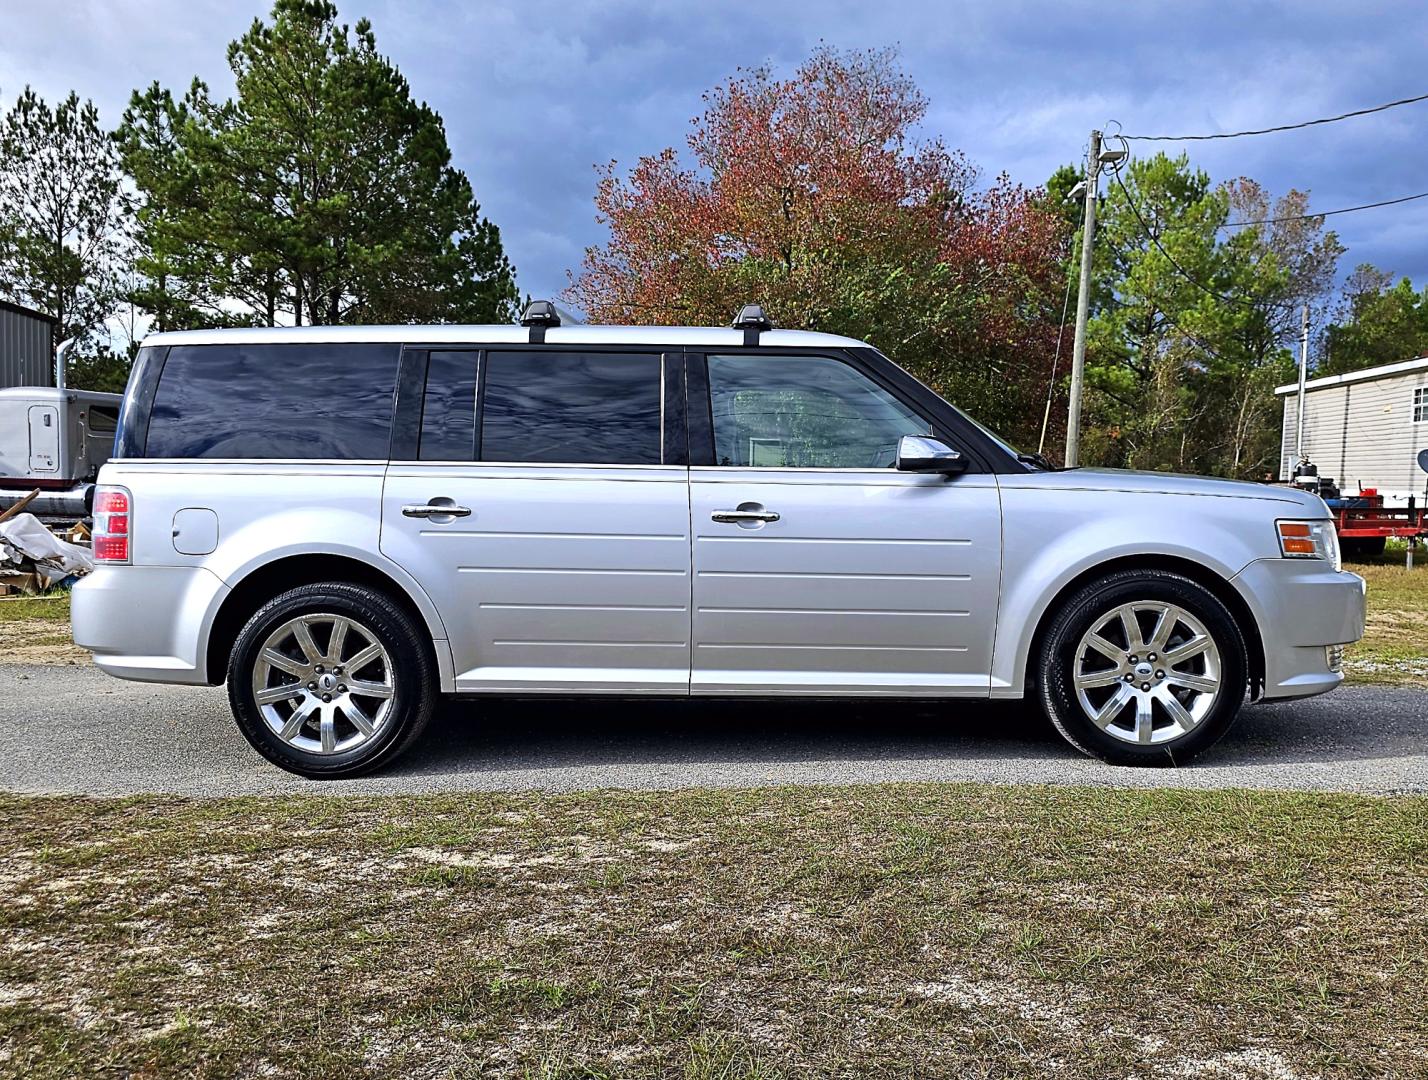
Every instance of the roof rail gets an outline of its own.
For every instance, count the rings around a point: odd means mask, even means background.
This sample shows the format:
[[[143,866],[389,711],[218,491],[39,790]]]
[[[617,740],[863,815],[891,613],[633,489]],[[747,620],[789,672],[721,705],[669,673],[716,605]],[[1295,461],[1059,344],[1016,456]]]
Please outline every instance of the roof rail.
[[[744,346],[749,347],[758,346],[760,333],[772,329],[773,325],[761,306],[756,304],[750,304],[742,307],[732,323],[732,328],[744,330]]]
[[[530,329],[530,344],[544,343],[547,328],[561,326],[561,319],[553,302],[542,300],[534,300],[527,303],[520,320],[520,324]]]

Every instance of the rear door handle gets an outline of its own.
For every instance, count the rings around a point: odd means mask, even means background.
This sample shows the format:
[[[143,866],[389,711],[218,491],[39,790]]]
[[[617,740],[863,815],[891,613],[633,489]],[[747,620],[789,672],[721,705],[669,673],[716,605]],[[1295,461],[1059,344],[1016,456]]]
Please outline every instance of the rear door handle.
[[[472,512],[470,508],[451,504],[430,503],[426,504],[404,505],[401,509],[402,515],[413,518],[451,517],[456,518],[470,516]]]
[[[717,510],[712,512],[711,517],[713,521],[724,523],[755,522],[775,522],[780,520],[780,515],[776,512],[764,510],[747,510],[742,508],[733,510]]]

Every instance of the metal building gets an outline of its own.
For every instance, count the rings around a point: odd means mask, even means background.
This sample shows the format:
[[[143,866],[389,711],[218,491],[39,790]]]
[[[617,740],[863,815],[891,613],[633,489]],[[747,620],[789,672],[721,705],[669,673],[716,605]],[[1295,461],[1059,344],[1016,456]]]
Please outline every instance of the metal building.
[[[1305,382],[1304,452],[1317,467],[1320,477],[1333,478],[1345,496],[1356,494],[1362,488],[1375,488],[1389,500],[1404,500],[1411,495],[1422,497],[1426,478],[1416,462],[1416,455],[1428,446],[1428,356]],[[1299,398],[1297,384],[1286,384],[1275,391],[1284,400],[1280,479],[1289,480],[1295,461]]]
[[[53,355],[56,322],[52,317],[0,299],[0,388],[23,386],[54,386]]]

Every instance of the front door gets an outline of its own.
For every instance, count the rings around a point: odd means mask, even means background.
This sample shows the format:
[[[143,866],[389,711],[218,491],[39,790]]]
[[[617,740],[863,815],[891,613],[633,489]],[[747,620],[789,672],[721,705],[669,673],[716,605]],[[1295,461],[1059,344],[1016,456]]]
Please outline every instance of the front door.
[[[862,371],[838,357],[742,354],[707,357],[708,402],[690,400],[691,419],[704,407],[712,424],[712,462],[691,467],[694,614],[691,689],[696,693],[961,694],[987,696],[999,581],[1001,536],[998,490],[993,475],[968,473],[954,477],[901,473],[893,468],[901,435],[932,432],[932,424]]]
[[[688,693],[690,574],[689,514],[680,359],[653,353],[529,348],[483,352],[430,351],[415,460],[393,460],[388,470],[383,499],[382,551],[414,574],[437,605],[449,636],[458,691]]]

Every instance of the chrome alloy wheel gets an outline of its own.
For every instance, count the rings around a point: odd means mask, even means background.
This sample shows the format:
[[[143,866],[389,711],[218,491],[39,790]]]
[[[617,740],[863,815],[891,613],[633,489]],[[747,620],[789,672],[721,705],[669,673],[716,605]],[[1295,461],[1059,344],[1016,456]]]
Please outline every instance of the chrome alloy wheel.
[[[389,654],[371,631],[346,616],[334,614],[307,614],[285,621],[266,638],[254,666],[251,690],[266,725],[288,745],[305,752],[329,755],[355,749],[376,735],[388,721],[395,689],[395,675]]]
[[[1074,688],[1080,707],[1098,728],[1125,742],[1153,745],[1179,738],[1196,728],[1211,711],[1222,689],[1221,658],[1217,644],[1199,619],[1177,605],[1154,600],[1121,605],[1097,619],[1081,639],[1074,657]]]

